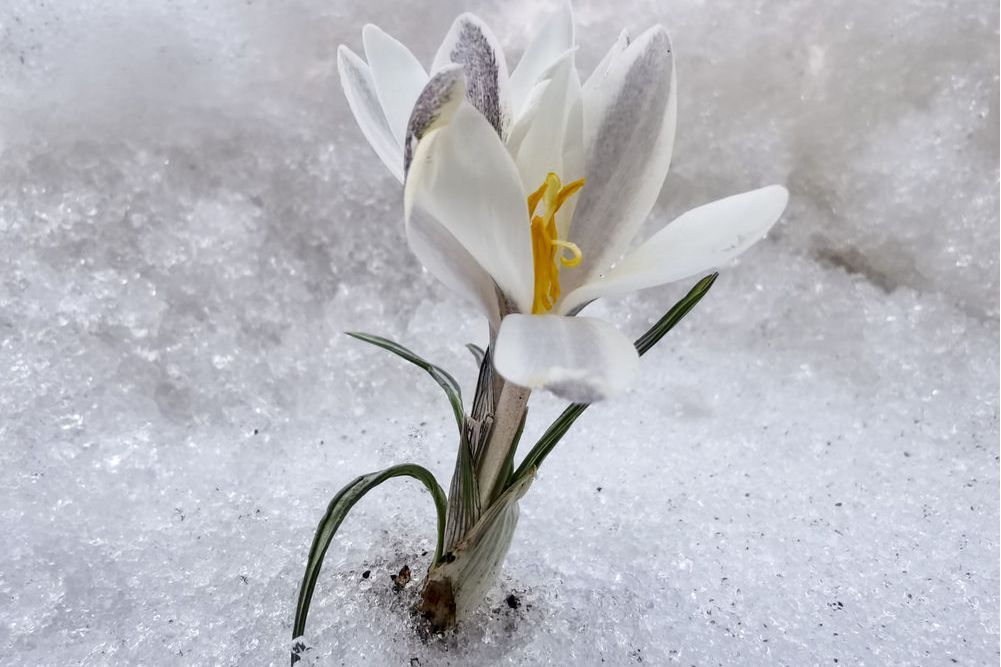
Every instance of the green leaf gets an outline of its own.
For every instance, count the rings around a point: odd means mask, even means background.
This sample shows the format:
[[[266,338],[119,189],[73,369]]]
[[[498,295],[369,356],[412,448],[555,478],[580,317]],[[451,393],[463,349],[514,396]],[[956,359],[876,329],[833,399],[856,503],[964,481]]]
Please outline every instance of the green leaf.
[[[474,344],[470,343],[465,345],[466,347],[474,357],[478,366],[481,366],[484,360],[486,353],[482,348]]]
[[[473,458],[467,437],[460,440],[456,466],[450,489],[450,497],[453,501],[446,526],[445,544],[449,548],[459,539],[476,523],[480,516],[481,508],[480,504],[478,482],[473,464]]]
[[[663,336],[676,326],[698,303],[705,295],[713,285],[719,274],[714,272],[696,283],[687,294],[670,309],[661,319],[634,343],[641,356],[659,342]]]
[[[718,273],[714,273],[698,281],[686,295],[679,301],[652,327],[635,342],[639,355],[645,354],[685,317],[705,295],[718,277]],[[538,468],[556,445],[589,404],[576,403],[568,406],[560,416],[554,421],[521,463],[509,480],[517,480],[533,468]]]
[[[360,332],[344,332],[349,336],[377,346],[393,353],[423,369],[439,384],[446,394],[454,412],[460,435],[463,431],[465,417],[459,385],[452,375],[443,369],[429,362],[405,347],[387,338]]]
[[[330,502],[327,509],[318,526],[308,555],[305,572],[300,588],[293,627],[293,641],[303,635],[308,611],[324,557],[338,528],[352,507],[367,493],[377,486],[394,477],[409,476],[421,482],[431,492],[437,511],[437,542],[433,563],[437,563],[442,556],[447,502],[445,495],[432,473],[422,466],[411,464],[402,464],[359,477],[341,489]],[[292,660],[293,666],[299,658],[297,649],[293,647]]]
[[[472,456],[468,442],[464,438],[460,445],[459,461],[458,468],[460,475],[460,486],[462,490],[460,497],[461,501],[464,506],[464,514],[471,517],[473,522],[478,519],[480,510],[478,484],[473,465]]]
[[[577,419],[590,404],[574,403],[567,407],[564,411],[550,426],[528,454],[510,478],[512,480],[517,480],[534,468],[538,468],[548,455]]]

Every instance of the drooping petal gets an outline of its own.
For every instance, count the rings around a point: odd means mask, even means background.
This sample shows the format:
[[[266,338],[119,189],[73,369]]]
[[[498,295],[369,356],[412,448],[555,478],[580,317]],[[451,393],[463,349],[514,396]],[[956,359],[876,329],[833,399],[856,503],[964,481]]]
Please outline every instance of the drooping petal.
[[[569,293],[557,307],[560,313],[571,313],[581,306],[599,297],[618,295],[683,279],[722,266],[749,248],[764,236],[781,215],[788,201],[788,192],[783,186],[773,185],[718,200],[686,212],[629,254],[605,275]]]
[[[595,318],[512,314],[503,319],[496,340],[493,359],[496,370],[506,379],[518,385],[535,389],[545,389],[560,397],[574,402],[587,403],[611,397],[628,385],[638,368],[638,353],[632,342],[607,322]]]
[[[507,145],[518,167],[523,183],[528,191],[541,184],[549,172],[555,172],[569,182],[568,175],[564,173],[562,155],[568,114],[573,102],[571,98],[571,77],[575,70],[573,51],[567,53],[544,74],[539,85],[542,89],[532,109],[518,120],[518,125],[524,124],[524,129],[516,138],[514,130]]]
[[[407,133],[404,145],[404,172],[408,171],[418,143],[426,134],[450,121],[464,100],[465,92],[463,69],[460,65],[451,65],[440,70],[433,75],[417,99],[408,122]]]
[[[617,55],[613,55],[604,75],[590,78],[583,88],[583,135],[587,186],[582,190],[568,236],[584,252],[582,270],[570,274],[568,288],[577,286],[607,269],[625,250],[654,205],[668,170],[673,145],[676,115],[674,64],[668,34],[658,25],[647,31]]]
[[[379,98],[391,131],[400,146],[403,146],[408,120],[415,102],[428,80],[428,76],[420,64],[407,47],[374,25],[368,24],[363,27],[363,43],[366,57]]]
[[[490,123],[501,138],[506,138],[511,117],[508,87],[509,77],[506,62],[499,41],[485,23],[473,14],[465,13],[456,19],[438,51],[433,63],[432,73],[452,63],[462,65],[465,71],[467,99]]]
[[[510,78],[510,88],[511,106],[515,120],[519,117],[532,90],[542,75],[574,45],[574,25],[572,9],[569,2],[564,2],[558,11],[550,16],[544,21],[527,46],[521,59],[512,72]]]
[[[514,163],[493,128],[480,113],[467,104],[462,104],[449,123],[429,133],[419,143],[405,184],[405,208],[408,224],[419,214],[429,216],[440,224],[494,280],[503,293],[518,311],[531,310],[534,279],[531,241],[525,193]]]
[[[343,89],[350,108],[363,134],[376,153],[393,175],[401,182],[403,181],[403,151],[391,131],[382,108],[370,69],[365,62],[344,45],[338,48],[338,68]]]

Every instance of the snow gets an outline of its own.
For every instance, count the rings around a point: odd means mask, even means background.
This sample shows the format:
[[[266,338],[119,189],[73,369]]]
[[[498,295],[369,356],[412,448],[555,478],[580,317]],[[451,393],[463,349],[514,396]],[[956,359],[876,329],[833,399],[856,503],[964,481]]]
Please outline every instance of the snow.
[[[432,503],[416,482],[393,480],[358,504],[329,553],[306,629],[314,664],[372,665],[559,664],[996,664],[998,657],[998,7],[987,2],[655,2],[577,2],[581,64],[591,68],[622,27],[669,26],[678,58],[680,121],[674,166],[647,231],[700,202],[777,181],[789,185],[792,205],[772,235],[724,273],[702,304],[642,362],[641,381],[620,399],[590,408],[551,457],[521,505],[521,523],[501,581],[484,609],[451,636],[422,642],[407,613],[418,582],[395,594],[389,577],[407,563],[419,581],[434,535]],[[365,3],[220,1],[40,3],[14,0],[0,7],[0,529],[0,661],[4,664],[286,664],[294,600],[313,531],[329,497],[356,475],[407,460],[427,465],[447,484],[455,454],[450,412],[436,385],[386,353],[338,334],[353,328],[394,337],[455,372],[471,393],[475,370],[464,343],[484,343],[485,325],[420,269],[403,239],[400,190],[365,143],[336,84],[335,49],[340,42],[359,48],[362,24],[375,21],[428,62],[454,15],[472,9],[492,24],[512,56],[523,50],[527,33],[553,3],[439,2],[419,9],[386,0]],[[680,284],[597,306],[595,312],[637,336],[685,291]],[[534,396],[525,438],[539,434],[562,406],[553,398]]]

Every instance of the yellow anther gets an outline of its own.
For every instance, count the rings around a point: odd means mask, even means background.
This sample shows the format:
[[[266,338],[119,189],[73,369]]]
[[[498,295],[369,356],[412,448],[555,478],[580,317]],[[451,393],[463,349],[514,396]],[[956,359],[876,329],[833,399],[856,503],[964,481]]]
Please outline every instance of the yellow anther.
[[[533,314],[545,313],[552,309],[560,295],[559,273],[560,265],[570,268],[579,265],[582,259],[582,252],[578,246],[568,241],[559,239],[556,221],[556,214],[567,200],[584,186],[584,179],[577,180],[564,186],[556,174],[550,172],[541,186],[527,198],[531,230],[534,265],[534,289]],[[545,204],[541,215],[535,215],[540,203]]]

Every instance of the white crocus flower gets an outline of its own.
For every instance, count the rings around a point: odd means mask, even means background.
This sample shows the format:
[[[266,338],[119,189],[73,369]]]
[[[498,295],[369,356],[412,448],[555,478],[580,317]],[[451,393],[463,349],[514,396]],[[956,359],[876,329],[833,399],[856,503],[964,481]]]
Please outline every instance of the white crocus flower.
[[[588,402],[605,398],[625,387],[639,366],[633,343],[607,321],[574,315],[593,300],[680,280],[725,264],[762,238],[783,212],[789,195],[782,186],[771,186],[719,200],[687,212],[628,253],[635,235],[654,205],[670,164],[676,120],[676,91],[673,55],[666,30],[657,25],[631,41],[625,32],[582,85],[574,65],[572,16],[568,5],[543,25],[510,77],[496,38],[478,18],[467,14],[456,19],[428,75],[405,47],[372,25],[363,32],[367,64],[342,46],[338,61],[348,101],[366,137],[390,170],[404,183],[408,242],[425,267],[451,288],[480,305],[492,324],[494,368],[507,380],[523,387],[546,389],[571,401]]]

